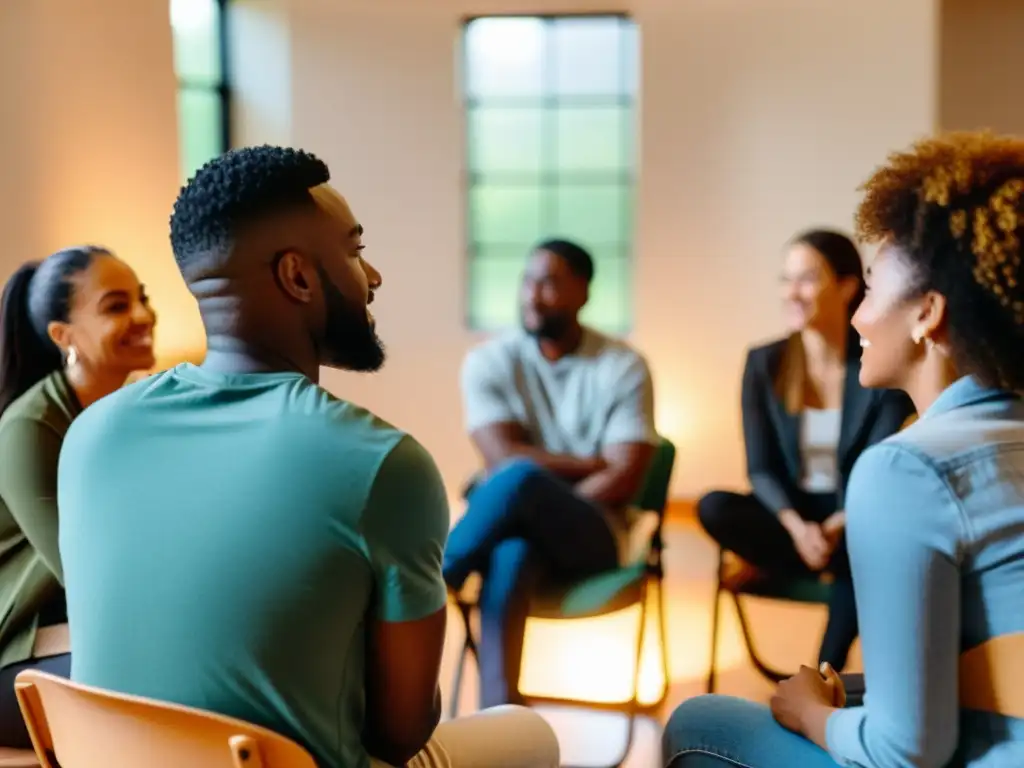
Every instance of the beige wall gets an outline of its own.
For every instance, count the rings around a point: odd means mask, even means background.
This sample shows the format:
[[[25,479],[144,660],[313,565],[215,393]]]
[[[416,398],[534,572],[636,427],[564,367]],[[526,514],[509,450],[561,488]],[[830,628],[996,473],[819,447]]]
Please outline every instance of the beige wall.
[[[173,357],[202,338],[198,316],[171,259],[166,224],[179,182],[175,89],[167,2],[133,0],[103,0],[102,5],[73,0],[3,0],[0,4],[0,224],[4,244],[0,250],[0,281],[26,260],[40,258],[61,247],[86,242],[108,245],[133,265],[150,288],[152,298],[165,320],[158,332],[160,354]]]
[[[288,20],[290,50],[260,38],[259,54],[289,61],[288,84],[275,83],[276,109],[257,77],[239,95],[240,137],[245,143],[288,140],[323,156],[367,229],[368,255],[386,276],[375,313],[392,356],[385,371],[372,377],[329,374],[325,381],[335,392],[367,405],[417,435],[436,456],[449,483],[458,483],[476,463],[462,430],[457,382],[460,359],[476,338],[463,328],[464,212],[460,175],[463,164],[463,127],[457,87],[457,41],[463,16],[495,12],[630,10],[642,28],[642,130],[636,268],[636,342],[648,356],[656,376],[659,425],[682,449],[674,492],[691,496],[713,484],[744,484],[737,392],[744,347],[781,331],[774,286],[781,243],[798,228],[819,223],[849,228],[857,185],[887,151],[931,130],[936,118],[936,0],[688,0],[520,2],[516,0],[292,0],[284,6],[272,0],[243,0],[238,10],[245,26],[267,30],[270,17]],[[235,56],[252,58],[244,39]]]
[[[659,426],[682,448],[675,493],[690,496],[711,485],[744,483],[737,400],[743,348],[781,331],[774,286],[781,243],[796,230],[811,223],[848,227],[857,184],[888,150],[932,129],[937,111],[937,0],[687,0],[558,0],[528,4],[517,0],[235,0],[238,142],[292,143],[322,154],[368,230],[369,254],[386,275],[376,314],[392,355],[387,369],[375,377],[327,374],[328,386],[414,432],[434,453],[453,488],[476,464],[462,429],[457,384],[458,363],[475,337],[463,328],[462,117],[456,85],[456,45],[463,16],[498,12],[628,10],[642,26],[643,82],[634,340],[649,357],[657,379]],[[202,346],[199,321],[172,263],[167,242],[167,218],[179,182],[168,3],[104,0],[100,7],[71,0],[5,0],[0,3],[0,78],[4,119],[0,139],[0,223],[4,232],[0,279],[22,261],[76,241],[109,243],[141,271],[163,316],[159,346],[168,357]]]
[[[991,129],[996,131],[1024,135],[1024,13],[1024,3],[1019,0],[942,0],[942,29],[940,45],[940,126],[949,130]]]

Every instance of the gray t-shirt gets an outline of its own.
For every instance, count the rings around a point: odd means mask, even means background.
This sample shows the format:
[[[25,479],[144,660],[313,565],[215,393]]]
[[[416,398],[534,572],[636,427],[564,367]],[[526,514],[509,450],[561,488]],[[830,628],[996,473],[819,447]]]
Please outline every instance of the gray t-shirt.
[[[659,438],[655,428],[652,379],[645,359],[627,344],[586,327],[578,350],[553,362],[543,357],[536,340],[522,331],[509,332],[477,346],[467,354],[461,373],[465,426],[469,433],[491,424],[513,422],[524,426],[533,445],[551,453],[590,458],[601,454],[605,447],[616,444],[640,442],[658,446]],[[606,514],[606,518],[616,538],[620,564],[631,561],[632,535],[642,527],[632,525],[639,519],[637,510],[629,509],[623,514]]]
[[[578,350],[553,362],[543,357],[535,339],[520,330],[504,334],[471,349],[464,362],[461,375],[465,425],[469,433],[493,423],[516,422],[525,428],[535,446],[549,452],[584,457],[598,456],[604,447],[618,443],[641,442],[657,445],[659,440],[655,429],[652,379],[645,359],[626,343],[586,328]]]

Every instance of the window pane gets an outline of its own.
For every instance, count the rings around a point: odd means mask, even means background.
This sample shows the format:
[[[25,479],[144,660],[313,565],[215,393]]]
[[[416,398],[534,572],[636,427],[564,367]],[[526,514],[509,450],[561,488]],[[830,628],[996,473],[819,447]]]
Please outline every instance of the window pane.
[[[479,173],[502,171],[537,175],[541,172],[542,152],[542,124],[543,110],[534,108],[513,109],[480,107],[470,109],[468,131],[470,163],[470,170]]]
[[[632,284],[632,273],[629,255],[623,251],[602,253],[595,250],[595,277],[590,289],[589,299],[581,314],[582,321],[599,329],[611,333],[622,333],[629,330],[631,310]]]
[[[217,84],[222,79],[220,48],[220,8],[216,0],[171,0],[170,10],[173,35],[175,68],[180,79],[190,83]]]
[[[598,185],[560,185],[555,192],[556,230],[558,235],[598,243],[629,242],[631,238],[631,196],[625,186],[618,184]]]
[[[471,183],[468,202],[471,253],[467,315],[473,327],[492,329],[518,323],[517,293],[526,256],[535,243],[546,237],[564,237],[579,241],[593,253],[598,271],[585,315],[592,324],[615,333],[627,331],[631,308],[630,281],[637,132],[634,99],[639,87],[638,27],[627,19],[610,15],[551,18],[489,16],[466,24],[464,40],[468,160]]]
[[[482,248],[470,259],[470,285],[468,315],[472,327],[487,330],[512,327],[519,323],[519,290],[527,256],[533,244]]]
[[[536,186],[503,186],[491,184],[477,184],[470,191],[470,218],[473,243],[489,245],[505,245],[524,242],[532,242],[539,239],[542,231],[541,212],[541,189]]]
[[[637,96],[640,89],[640,72],[641,68],[640,55],[640,31],[636,24],[628,20],[622,20],[623,80],[624,93],[631,97]]]
[[[178,93],[178,112],[180,157],[185,178],[191,177],[198,168],[206,162],[222,153],[222,129],[223,121],[220,98],[218,92],[205,89],[180,89]]]
[[[560,18],[553,26],[553,48],[555,53],[554,72],[555,92],[560,95],[613,95],[622,93],[624,65],[622,31],[623,26],[618,17]]]
[[[626,133],[631,110],[623,107],[589,108],[576,108],[564,107],[556,110],[558,171],[624,171],[630,166],[627,156]]]
[[[466,90],[470,97],[482,98],[499,96],[540,96],[544,89],[545,23],[538,18],[492,17],[473,20],[467,24],[465,32],[465,68]]]

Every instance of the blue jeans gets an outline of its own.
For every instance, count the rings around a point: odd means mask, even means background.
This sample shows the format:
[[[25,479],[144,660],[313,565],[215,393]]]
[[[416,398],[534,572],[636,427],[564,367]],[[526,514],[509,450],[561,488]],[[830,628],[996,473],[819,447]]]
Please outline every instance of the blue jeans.
[[[481,629],[479,646],[480,706],[484,708],[519,702],[518,683],[521,667],[524,635],[530,599],[543,579],[575,581],[618,567],[616,540],[600,508],[576,494],[570,485],[530,460],[513,460],[498,468],[471,491],[466,512],[449,535],[444,558],[444,577],[449,587],[457,591],[471,572],[482,573],[482,586],[479,602]]]
[[[719,695],[703,695],[684,701],[672,714],[663,733],[663,763],[668,768],[838,768],[838,764],[823,750],[805,738],[786,729],[777,723],[766,706],[737,698]]]

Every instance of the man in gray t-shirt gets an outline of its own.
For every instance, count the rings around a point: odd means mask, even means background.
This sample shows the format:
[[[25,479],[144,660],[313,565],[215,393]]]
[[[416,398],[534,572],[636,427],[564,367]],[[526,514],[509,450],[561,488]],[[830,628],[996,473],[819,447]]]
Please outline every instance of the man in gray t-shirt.
[[[449,535],[443,572],[450,589],[459,590],[471,571],[482,573],[480,650],[481,707],[517,702],[523,639],[530,593],[541,576],[575,580],[617,567],[628,524],[628,506],[638,491],[658,440],[654,425],[652,380],[644,358],[627,344],[580,325],[578,314],[585,304],[595,267],[589,253],[571,242],[555,240],[540,244],[529,259],[522,286],[522,329],[496,338],[469,351],[461,376],[466,426],[486,465],[487,475],[470,491],[466,513]]]

